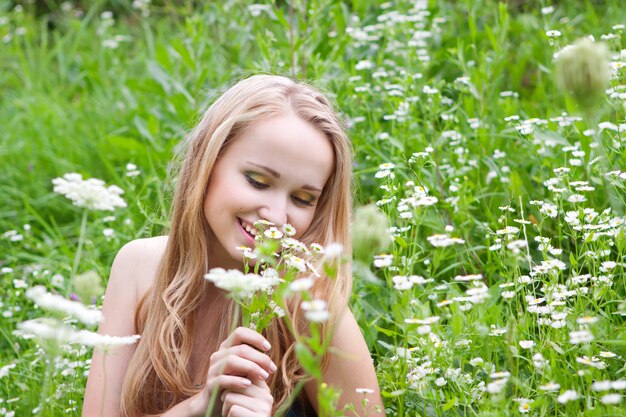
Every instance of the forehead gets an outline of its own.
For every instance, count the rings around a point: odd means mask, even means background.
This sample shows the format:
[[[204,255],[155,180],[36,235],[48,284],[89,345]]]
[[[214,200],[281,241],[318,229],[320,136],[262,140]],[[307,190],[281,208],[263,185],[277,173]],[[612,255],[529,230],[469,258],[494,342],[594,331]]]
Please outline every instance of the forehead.
[[[326,135],[307,122],[293,114],[289,113],[268,119],[252,122],[227,149],[223,158],[243,162],[252,162],[272,168],[280,174],[322,188],[331,174],[335,166],[334,151],[329,139]]]

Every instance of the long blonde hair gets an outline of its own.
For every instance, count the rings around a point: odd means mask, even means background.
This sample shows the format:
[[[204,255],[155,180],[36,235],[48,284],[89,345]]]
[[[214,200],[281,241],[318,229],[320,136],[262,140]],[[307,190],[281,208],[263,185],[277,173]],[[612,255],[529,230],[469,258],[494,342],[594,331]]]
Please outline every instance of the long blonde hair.
[[[124,416],[157,415],[198,392],[188,371],[195,333],[196,313],[203,300],[207,283],[202,277],[207,271],[209,247],[209,228],[203,212],[203,206],[211,173],[218,157],[250,124],[261,119],[267,119],[289,111],[311,124],[328,138],[334,150],[334,169],[321,194],[313,221],[301,240],[308,244],[315,242],[324,245],[335,242],[342,244],[349,254],[350,248],[349,229],[351,208],[352,150],[341,121],[327,98],[311,86],[281,76],[257,75],[240,81],[225,92],[204,114],[200,121],[187,137],[182,148],[182,165],[179,172],[172,208],[168,243],[158,269],[153,287],[140,303],[135,316],[136,329],[142,336],[128,367],[122,393],[122,412]],[[268,381],[274,400],[274,411],[287,400],[296,383],[305,376],[295,356],[294,339],[282,320],[276,319],[263,333],[272,345],[269,355],[279,366],[279,372],[272,375]],[[324,327],[325,334],[329,335],[332,325],[345,308],[351,287],[350,265],[342,264],[335,279],[326,278],[317,280],[313,292],[328,302],[331,318]],[[232,323],[221,319],[219,331],[208,340],[206,359],[201,368],[206,376],[210,355],[228,335]],[[305,332],[306,324],[298,303],[291,303],[287,314],[300,332]],[[226,309],[233,313],[231,302]]]

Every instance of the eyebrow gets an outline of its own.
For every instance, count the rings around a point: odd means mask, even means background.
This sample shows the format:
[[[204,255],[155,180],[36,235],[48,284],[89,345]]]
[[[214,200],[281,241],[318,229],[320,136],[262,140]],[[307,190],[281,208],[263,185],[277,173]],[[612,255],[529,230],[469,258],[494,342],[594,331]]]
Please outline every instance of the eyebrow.
[[[281,176],[282,175],[273,169],[266,166],[249,161],[247,162],[250,164],[256,166],[265,170],[278,180]],[[314,186],[307,184],[306,184],[301,187],[304,189],[313,191],[322,192],[322,190]]]

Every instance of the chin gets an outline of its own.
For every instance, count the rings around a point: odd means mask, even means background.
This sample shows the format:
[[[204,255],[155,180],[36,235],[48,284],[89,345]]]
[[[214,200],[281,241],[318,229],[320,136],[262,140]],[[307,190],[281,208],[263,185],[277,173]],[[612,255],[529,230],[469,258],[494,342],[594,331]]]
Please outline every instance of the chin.
[[[257,264],[257,259],[246,258],[242,252],[235,250],[231,255],[232,262],[231,264],[231,268],[243,270],[244,266],[247,262],[248,267],[253,267]]]
[[[247,259],[247,265],[250,267],[252,267],[256,266],[257,260],[258,259]],[[244,262],[242,259],[242,264],[243,266]]]

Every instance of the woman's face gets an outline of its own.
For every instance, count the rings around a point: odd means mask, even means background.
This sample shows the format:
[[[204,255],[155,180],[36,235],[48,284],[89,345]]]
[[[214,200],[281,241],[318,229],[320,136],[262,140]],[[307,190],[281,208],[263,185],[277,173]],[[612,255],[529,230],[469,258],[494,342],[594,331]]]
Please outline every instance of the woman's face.
[[[327,137],[292,112],[265,120],[254,122],[227,148],[217,160],[211,175],[204,204],[204,214],[210,228],[210,267],[242,268],[242,255],[237,246],[253,247],[255,243],[253,235],[245,229],[252,229],[255,222],[262,219],[267,220],[278,226],[288,223],[296,229],[296,240],[306,232],[314,217],[317,204],[323,189],[334,168],[334,153]]]

